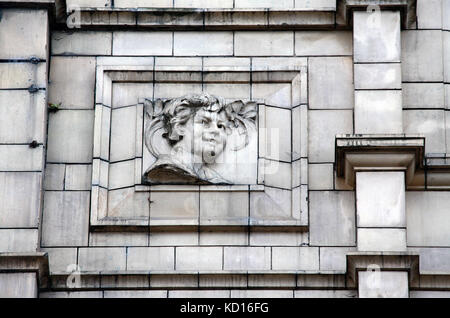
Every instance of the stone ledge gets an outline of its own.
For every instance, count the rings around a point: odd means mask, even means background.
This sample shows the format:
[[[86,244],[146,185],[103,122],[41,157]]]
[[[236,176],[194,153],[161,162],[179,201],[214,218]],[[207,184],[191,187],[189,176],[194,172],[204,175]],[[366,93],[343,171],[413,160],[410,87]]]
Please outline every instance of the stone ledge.
[[[38,283],[41,288],[46,288],[48,283],[49,267],[48,258],[48,254],[44,252],[37,252],[35,253],[0,253],[0,272],[10,273],[25,272],[35,272],[38,278]]]

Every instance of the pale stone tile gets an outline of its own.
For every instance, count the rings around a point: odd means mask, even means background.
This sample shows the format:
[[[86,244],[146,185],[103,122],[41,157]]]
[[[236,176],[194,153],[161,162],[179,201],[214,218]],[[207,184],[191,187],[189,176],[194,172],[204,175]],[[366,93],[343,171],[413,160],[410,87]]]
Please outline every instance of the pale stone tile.
[[[308,243],[308,234],[304,232],[268,232],[250,231],[250,245],[255,246],[298,246]]]
[[[0,143],[29,143],[35,140],[40,143],[45,142],[44,138],[46,126],[46,109],[47,107],[45,91],[41,90],[35,93],[31,94],[27,91],[21,90],[0,90]]]
[[[378,228],[357,228],[357,247],[358,251],[368,251],[372,252],[379,251],[395,251],[397,252],[406,250],[406,229]]]
[[[175,261],[174,256],[175,258],[174,247],[129,247],[127,254],[127,270],[174,270]]]
[[[123,161],[111,164],[109,164],[109,168],[108,187],[110,189],[114,189],[133,186],[135,183],[135,177],[134,173],[135,169],[135,160],[126,160],[128,161]]]
[[[50,273],[63,272],[70,272],[76,268],[77,260],[77,248],[43,248],[42,251],[48,253],[49,263],[49,267]]]
[[[398,90],[369,90],[365,91],[355,91],[355,110],[354,114],[355,118],[355,134],[398,134],[403,133],[402,110],[402,93]]]
[[[47,9],[40,10],[28,9],[23,8],[19,9],[6,8],[2,10],[2,18],[0,21],[0,59],[15,59],[35,57],[42,59],[47,59],[47,54],[48,18]]]
[[[175,0],[174,3],[174,7],[177,8],[233,8],[233,0]]]
[[[0,63],[0,89],[16,89],[21,88],[23,89],[28,88],[33,85],[39,88],[45,88],[47,85],[47,63],[42,63],[34,64],[25,62],[21,63]]]
[[[271,269],[271,247],[224,247],[224,270],[267,270]]]
[[[230,298],[230,291],[228,290],[169,290],[168,293],[168,298]]]
[[[336,0],[317,0],[313,1],[307,0],[295,0],[295,8],[306,9],[314,9],[321,10],[325,9],[330,10],[330,9],[335,10],[336,8]]]
[[[44,195],[44,207],[42,227],[42,237],[41,242],[42,246],[50,247],[55,246],[84,246],[88,244],[89,210],[90,193],[86,191],[72,191],[68,192],[56,191],[46,191]]]
[[[65,190],[90,190],[92,181],[92,165],[66,165],[65,174]]]
[[[385,64],[382,63],[378,64],[354,64],[354,71],[355,89],[401,89],[402,85],[401,82],[401,63],[391,63]]]
[[[122,271],[126,270],[126,248],[116,247],[118,248],[94,248],[80,248],[78,258],[79,266],[81,271]]]
[[[232,84],[224,83],[204,83],[203,90],[209,94],[219,96],[227,99],[236,100],[240,99],[243,100],[250,100],[250,84],[244,84],[230,83]]]
[[[150,286],[153,288],[169,288],[179,287],[186,288],[198,287],[199,283],[198,280],[198,276],[194,275],[187,275],[179,274],[175,276],[173,275],[155,275],[151,276],[150,281]]]
[[[155,71],[187,71],[191,72],[198,71],[202,71],[202,58],[200,57],[155,57]],[[195,76],[196,73],[192,73],[192,76]],[[157,79],[159,74],[156,74]],[[175,74],[171,74],[172,76]]]
[[[358,294],[359,298],[409,298],[409,293],[408,272],[378,271],[358,271]]]
[[[263,99],[265,104],[271,106],[276,106],[286,108],[292,108],[292,89],[290,83],[252,83],[252,99]]]
[[[279,189],[275,188],[266,187],[264,193],[256,192],[250,192],[250,224],[255,225],[269,221],[283,220],[288,221],[298,221],[298,219],[294,217],[291,207],[291,198],[292,194],[290,190]]]
[[[172,32],[162,31],[164,32],[130,31],[115,31],[113,34],[113,55],[133,55],[140,56],[163,55],[172,55]]]
[[[417,0],[417,23],[418,29],[442,29],[442,19],[443,17],[442,12],[443,6],[442,0]]]
[[[291,290],[266,290],[268,289],[262,290],[253,290],[246,289],[244,290],[231,290],[231,298],[293,298],[293,291]]]
[[[353,114],[352,110],[310,110],[308,113],[308,124],[309,130],[308,139],[309,163],[326,162],[334,162],[335,158],[335,136],[338,134],[349,134],[353,133]]]
[[[182,220],[195,224],[194,225],[198,224],[199,212],[199,192],[152,192],[150,196],[152,202],[150,206],[150,218],[151,216],[150,224],[162,222],[165,220],[170,220],[179,222]]]
[[[256,287],[260,288],[289,287],[296,287],[296,276],[293,274],[277,274],[273,275],[269,274],[248,274],[248,287],[254,288]]]
[[[298,270],[313,271],[319,269],[319,247],[272,247],[272,270]]]
[[[353,13],[354,35],[353,34],[354,54],[354,58],[355,62],[400,62],[401,55],[400,48],[400,13],[391,11],[371,12],[358,11]]]
[[[63,291],[59,292],[43,292],[39,294],[40,299],[41,298],[103,298],[103,291],[88,291],[70,292]]]
[[[224,57],[204,57],[203,60],[203,69],[205,72],[209,71],[213,72],[214,71],[250,71],[250,58],[246,58]],[[254,62],[251,64],[254,65]]]
[[[39,244],[38,239],[38,229],[0,229],[0,253],[12,252],[17,253],[36,252],[38,248]]]
[[[162,232],[150,231],[150,236],[149,240],[150,242],[149,246],[186,246],[199,245],[199,236],[198,232],[186,231],[185,232],[181,231],[166,231]]]
[[[58,55],[111,55],[112,32],[106,32],[80,31],[72,33],[56,31],[52,33],[51,39],[52,47],[52,54]]]
[[[424,135],[426,139],[425,148],[425,153],[445,153],[446,146],[445,145],[445,120],[444,118],[445,114],[444,110],[407,110],[403,112],[403,121],[404,133],[408,134],[411,133]]]
[[[67,0],[67,6],[68,8],[73,7],[84,7],[84,8],[88,7],[93,8],[100,7],[107,7],[111,6],[111,0]],[[117,0],[120,1],[124,1],[122,0]]]
[[[295,290],[294,293],[294,298],[357,298],[357,291],[353,290]]]
[[[411,298],[450,298],[450,292],[448,291],[410,291],[409,296]]]
[[[408,191],[406,194],[406,207],[407,229],[407,234],[408,246],[448,246],[450,241],[450,234],[448,230],[450,223],[450,216],[448,212],[448,207],[450,203],[450,192],[434,192]]]
[[[118,108],[112,110],[111,123],[110,159],[112,162],[121,160],[132,159],[136,157],[136,142],[137,116],[140,115],[136,106],[130,106],[128,107]]]
[[[291,111],[289,110],[265,106],[265,118],[264,122],[260,121],[260,128],[265,128],[260,132],[266,134],[266,143],[264,146],[264,156],[265,158],[274,160],[291,161],[292,156],[291,141]],[[271,169],[265,169],[265,175],[272,173],[277,173],[278,169],[278,163]]]
[[[283,9],[292,8],[293,6],[293,0],[279,0],[275,1],[271,0],[235,0],[234,3],[234,7],[237,8],[285,8]]]
[[[40,194],[42,173],[20,172],[0,172],[0,201],[2,204],[0,222],[0,227],[37,227],[40,210]]]
[[[112,108],[117,107],[136,105],[138,102],[139,98],[146,98],[153,99],[153,83],[127,83],[115,82],[113,85]]]
[[[444,82],[449,84],[450,80],[450,32],[442,32],[443,40],[443,53],[444,73]],[[449,19],[450,17],[450,9],[449,10]],[[449,7],[450,8],[450,4]]]
[[[148,233],[132,232],[108,232],[104,233],[100,232],[91,232],[89,236],[89,245],[92,246],[148,246]]]
[[[287,189],[291,189],[292,187],[292,166],[290,163],[278,162],[278,169],[272,173],[266,173],[265,175],[265,179],[264,181],[265,185],[280,188]]]
[[[167,298],[167,291],[163,290],[109,290],[105,290],[104,293],[104,298]]]
[[[248,225],[249,207],[249,196],[248,192],[208,192],[200,192],[200,223],[203,225],[226,224],[235,225],[233,224],[242,225]]]
[[[254,31],[237,31],[235,34],[234,44],[235,42],[235,56],[270,56],[272,55],[277,56],[291,56],[294,52],[294,37],[292,31],[266,31],[262,32]]]
[[[353,109],[354,100],[353,71],[353,62],[351,57],[313,57],[309,59],[309,97],[311,109]]]
[[[405,172],[356,172],[356,191],[357,227],[406,227],[405,208]]]
[[[62,190],[64,189],[65,177],[65,165],[63,164],[46,164],[45,170],[44,183],[44,190]]]
[[[173,0],[115,0],[114,3],[114,7],[117,8],[138,8],[142,7],[161,8],[171,8],[173,4]]]
[[[37,298],[38,294],[38,289],[36,273],[0,273],[0,284],[2,287],[0,290],[0,298]]]
[[[450,153],[450,112],[448,111],[446,111],[445,114],[445,121],[446,125],[445,129],[446,131],[446,153]],[[448,85],[449,87],[449,99],[450,97],[450,85]]]
[[[202,83],[156,83],[154,90],[154,98],[175,98],[191,94],[197,94],[202,93]]]
[[[197,271],[210,270],[222,270],[222,262],[223,254],[222,247],[176,247],[176,270],[193,270]]]
[[[410,30],[402,32],[402,46],[401,50],[402,54],[402,81],[421,82],[429,81],[427,82],[439,82],[443,81],[443,58],[442,31],[438,30],[423,30],[417,31]]]
[[[91,163],[92,159],[93,128],[94,124],[94,112],[90,110],[61,110],[49,115],[47,154],[47,161],[58,163],[62,162],[73,163]]]
[[[443,83],[402,83],[402,92],[403,108],[444,108],[445,101],[444,99],[445,95]]]
[[[146,220],[149,216],[149,192],[135,192],[134,187],[121,189],[108,191],[108,213],[107,211],[109,217],[127,218],[136,218],[140,219],[145,218]]]
[[[200,56],[204,55],[211,56],[219,55],[220,56],[233,55],[233,33],[231,32],[217,31],[200,32],[188,32],[174,32],[174,55],[179,56]]]
[[[50,74],[48,90],[48,99],[49,103],[57,104],[61,103],[59,109],[93,109],[94,105],[95,71],[95,57],[72,57],[56,56],[51,58],[50,69]]]
[[[309,167],[308,172],[309,173],[308,178],[308,184],[310,190],[333,190],[333,177],[334,173],[332,164],[309,164],[308,167]]]
[[[39,171],[43,170],[43,147],[42,145],[35,148],[32,148],[27,145],[0,145],[0,171]]]
[[[423,247],[425,248],[409,248],[408,251],[419,254],[420,256],[419,260],[419,264],[420,272],[424,274],[428,273],[431,274],[447,273],[450,269],[450,248],[441,247],[433,248]]]
[[[248,233],[244,231],[236,231],[234,232],[229,230],[225,232],[213,230],[209,231],[201,231],[199,235],[199,245],[207,246],[208,245],[220,246],[227,245],[238,245],[236,246],[248,245]]]
[[[310,244],[324,246],[354,246],[356,238],[355,235],[355,197],[354,192],[346,191],[311,191],[309,194],[310,210]]]
[[[347,260],[346,255],[351,252],[355,252],[357,248],[353,247],[320,247],[320,271],[338,271],[345,272],[347,268]]]
[[[300,56],[307,56],[346,55],[351,56],[353,52],[352,32],[348,31],[297,31],[295,34],[295,55]]]

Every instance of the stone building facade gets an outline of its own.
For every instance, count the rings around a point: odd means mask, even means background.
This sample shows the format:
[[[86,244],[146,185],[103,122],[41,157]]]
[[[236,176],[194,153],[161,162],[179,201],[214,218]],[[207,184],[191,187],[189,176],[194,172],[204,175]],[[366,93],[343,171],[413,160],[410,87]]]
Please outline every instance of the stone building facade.
[[[450,0],[46,0],[26,1],[0,0],[0,297],[216,297],[220,298],[271,297],[450,297],[450,53]]]

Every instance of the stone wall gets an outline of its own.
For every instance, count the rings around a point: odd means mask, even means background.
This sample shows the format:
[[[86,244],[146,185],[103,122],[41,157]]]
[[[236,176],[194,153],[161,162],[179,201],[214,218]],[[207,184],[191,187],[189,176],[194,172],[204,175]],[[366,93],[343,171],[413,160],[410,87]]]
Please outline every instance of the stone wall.
[[[406,187],[405,210],[406,251],[400,255],[419,254],[419,283],[409,282],[409,297],[450,297],[450,232],[448,158],[450,147],[450,0],[417,0],[415,23],[401,27],[399,62],[359,64],[360,47],[354,47],[354,35],[365,30],[353,29],[339,7],[346,1],[264,1],[240,0],[212,1],[190,0],[93,1],[67,0],[66,9],[93,7],[95,11],[81,10],[81,28],[66,28],[64,15],[54,16],[54,7],[0,7],[0,166],[0,253],[48,252],[49,282],[33,292],[35,276],[23,276],[25,292],[19,293],[9,286],[13,273],[0,275],[0,295],[52,297],[284,297],[364,297],[367,287],[353,285],[349,279],[349,256],[361,251],[356,189],[336,172],[336,135],[372,132],[355,116],[355,104],[362,94],[383,91],[401,95],[401,133],[425,136],[425,168],[415,175],[414,183]],[[172,98],[201,91],[231,99],[258,100],[264,105],[265,127],[281,129],[280,157],[260,156],[277,165],[279,170],[252,185],[211,188],[200,186],[157,186],[150,189],[139,182],[145,156],[136,144],[142,145],[142,98]],[[136,14],[135,7],[166,8],[190,8],[191,12],[202,12],[202,26],[195,19],[164,18],[153,28],[154,19]],[[250,27],[236,17],[228,21],[224,12],[240,12]],[[115,25],[101,13],[115,8],[117,15]],[[275,25],[277,15],[286,21],[289,26]],[[396,25],[383,31],[387,34],[396,33]],[[382,45],[368,48],[376,53],[383,50]],[[367,105],[373,98],[365,96],[362,104]],[[381,77],[388,72],[391,77],[384,83]],[[390,241],[382,252],[389,252]]]

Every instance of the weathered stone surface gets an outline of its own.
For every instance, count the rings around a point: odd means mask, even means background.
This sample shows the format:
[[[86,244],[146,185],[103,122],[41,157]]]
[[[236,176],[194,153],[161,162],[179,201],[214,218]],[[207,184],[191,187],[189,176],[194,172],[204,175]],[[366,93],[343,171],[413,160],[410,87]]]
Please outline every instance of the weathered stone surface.
[[[403,123],[404,133],[419,133],[424,135],[426,139],[425,150],[426,153],[445,153],[445,117],[444,110],[407,110],[403,112]]]
[[[110,32],[99,32],[85,31],[72,33],[56,31],[52,33],[51,39],[52,45],[52,54],[57,55],[111,55],[112,33]]]
[[[65,171],[65,175],[64,184],[65,190],[90,190],[92,181],[92,165],[66,165]]]
[[[0,143],[31,143],[34,139],[39,143],[44,143],[44,132],[46,128],[45,114],[46,112],[46,92],[42,90],[32,94],[25,90],[0,90],[0,117],[2,120],[0,127]]]
[[[138,99],[144,97],[149,98],[153,98],[153,83],[129,83],[116,82],[113,83],[112,102],[112,108],[134,105],[138,104]]]
[[[127,270],[174,270],[175,262],[175,255],[173,247],[132,247],[128,248],[127,255]]]
[[[235,8],[292,8],[292,1],[290,0],[280,0],[276,1],[270,0],[235,0],[234,3]]]
[[[446,291],[410,291],[409,296],[411,298],[450,298],[450,292]]]
[[[41,63],[35,64],[23,62],[21,63],[0,63],[0,89],[27,89],[33,85],[39,88],[45,88],[47,84],[46,83],[47,72],[46,63]]]
[[[353,114],[352,110],[312,110],[308,112],[308,140],[309,162],[313,163],[328,162],[334,162],[335,149],[335,136],[338,134],[349,134],[353,133]]]
[[[402,89],[401,78],[401,63],[389,63],[385,64],[381,63],[377,64],[354,64],[355,82],[355,89]]]
[[[168,8],[172,7],[173,3],[173,0],[115,0],[114,3],[114,7],[119,8],[134,8],[145,7],[164,8]]]
[[[42,298],[103,298],[103,292],[101,291],[86,291],[70,292],[63,291],[59,292],[45,292],[39,293],[39,297]]]
[[[164,290],[130,290],[132,291],[124,290],[106,290],[104,293],[104,298],[167,298],[167,296],[168,292]]]
[[[320,271],[338,271],[345,272],[347,267],[347,261],[346,256],[348,253],[356,251],[356,247],[320,247]]]
[[[381,251],[391,251],[395,252],[406,251],[406,229],[386,228],[358,228],[357,233],[357,243],[358,251],[368,251],[372,252]]]
[[[182,220],[196,225],[199,221],[199,192],[151,192],[150,219],[150,224],[156,224],[165,220],[171,220],[175,224],[181,222]]]
[[[313,271],[319,269],[319,249],[316,247],[272,247],[272,270],[298,270]]]
[[[200,192],[200,223],[203,225],[214,225],[216,222],[220,224],[229,223],[227,224],[247,225],[249,213],[249,196],[248,192],[205,192]]]
[[[328,246],[354,246],[356,238],[355,235],[355,207],[354,203],[355,197],[353,192],[341,191],[313,191],[309,193],[310,211],[310,241],[311,245]]]
[[[447,207],[450,201],[450,192],[434,192],[408,191],[406,194],[406,202],[407,232],[408,246],[450,246],[450,234],[448,230],[450,223],[450,217],[447,211]]]
[[[391,11],[371,12],[358,11],[353,13],[354,35],[354,62],[400,62],[400,13]]]
[[[294,293],[294,298],[357,298],[357,291],[351,290],[295,290]]]
[[[254,231],[250,231],[250,245],[255,246],[270,246],[274,245],[279,246],[298,246],[303,245],[308,243],[308,234],[303,232],[274,232]]]
[[[150,232],[149,243],[150,246],[186,246],[199,245],[199,236],[198,232],[188,231],[167,231],[165,232]]]
[[[88,242],[89,210],[89,205],[90,193],[78,191],[65,192],[55,191],[45,191],[44,203],[42,239],[41,244],[48,247],[57,246],[86,246]]]
[[[176,261],[175,270],[194,270],[198,271],[207,270],[222,270],[223,251],[222,247],[176,247]]]
[[[109,248],[79,248],[78,263],[81,271],[122,271],[126,270],[126,248],[116,248],[113,247]]]
[[[201,33],[193,32],[174,32],[174,55],[179,56],[201,56],[205,55],[210,56],[222,56],[233,55],[233,36],[232,32],[205,32]]]
[[[41,171],[43,167],[43,145],[33,148],[28,145],[4,145],[0,145],[0,171]]]
[[[169,290],[168,293],[168,298],[230,298],[230,291],[228,290],[184,290],[186,291],[180,290]]]
[[[0,286],[3,286],[0,290],[0,298],[37,298],[38,294],[38,289],[37,282],[36,273],[0,273]]]
[[[135,55],[139,56],[162,55],[172,55],[172,32],[160,32],[116,31],[113,34],[113,55]]]
[[[244,246],[248,245],[248,233],[244,231],[237,231],[233,232],[229,231],[206,230],[200,232],[199,237],[199,245],[206,246],[219,246],[217,245],[227,246],[231,245],[238,246]],[[219,221],[222,225],[224,222]]]
[[[235,33],[234,44],[235,42],[235,47],[234,52],[235,56],[271,56],[269,55],[280,56],[293,55],[294,51],[294,34],[290,31],[272,31],[260,32],[254,31],[244,32],[240,31]]]
[[[442,11],[443,7],[443,1],[445,2],[447,0],[417,0],[417,25],[419,29],[442,29],[443,13]]]
[[[138,219],[147,219],[149,216],[150,205],[149,200],[149,192],[135,192],[133,187],[121,189],[113,190],[108,191],[108,210],[107,212],[109,217],[125,218]]]
[[[148,233],[132,232],[104,232],[106,233],[98,232],[91,232],[89,235],[89,245],[92,246],[148,246],[149,241],[149,237]]]
[[[70,163],[91,163],[92,159],[92,152],[94,117],[94,112],[90,110],[61,110],[49,115],[47,161],[57,163],[65,162]]]
[[[352,109],[354,102],[353,94],[354,90],[353,83],[353,65],[351,57],[314,57],[309,59],[309,86],[310,109]]]
[[[406,227],[405,208],[405,172],[356,172],[356,193],[357,227]]]
[[[360,271],[358,274],[358,294],[359,298],[408,298],[409,296],[408,272],[376,271]]]
[[[450,32],[446,32],[444,31],[442,32],[443,40],[443,54],[444,74],[444,82],[446,83],[450,83]],[[450,5],[448,5],[449,7],[449,11],[448,15],[450,18]],[[450,31],[450,30],[446,30],[449,31]]]
[[[247,289],[245,290],[231,290],[231,298],[293,298],[293,291],[291,290],[269,290],[267,289],[263,290]]]
[[[59,109],[94,109],[95,66],[95,57],[70,57],[56,56],[52,58],[50,66],[49,93],[48,102],[56,105],[60,104]]]
[[[65,172],[66,168],[64,164],[46,164],[45,170],[44,183],[44,190],[62,190],[64,189],[65,177]]]
[[[271,251],[270,247],[224,247],[224,270],[269,270],[271,267]]]
[[[334,173],[332,164],[308,164],[308,184],[310,190],[333,190],[333,183]]]
[[[0,201],[2,205],[0,217],[0,227],[3,228],[18,227],[22,228],[33,227],[37,227],[39,223],[40,205],[40,194],[42,174],[40,173],[24,172],[0,172]]]
[[[402,83],[403,101],[403,108],[444,108],[444,83]]]
[[[175,0],[174,3],[174,7],[177,8],[233,8],[233,0]]]
[[[419,261],[419,266],[421,274],[434,274],[445,273],[450,270],[450,248],[440,247],[434,248],[409,248],[408,250],[415,253],[417,252],[420,256]]]
[[[430,30],[412,31],[402,31],[402,81],[421,82],[441,82],[443,79],[443,55],[442,32],[438,30]]]
[[[352,55],[352,32],[346,31],[297,31],[295,34],[295,56],[322,56],[331,55],[335,56],[340,55]]]
[[[259,149],[260,156],[272,160],[291,161],[292,156],[291,151],[292,151],[291,134],[291,111],[274,107],[264,106],[265,115],[264,123],[262,118],[260,118],[259,127],[265,135],[265,145],[261,145]],[[265,170],[265,174],[277,172],[279,167],[277,164],[271,172]]]
[[[34,56],[40,59],[47,59],[47,47],[48,23],[47,10],[19,9],[2,9],[2,18],[0,21],[0,59],[28,59]]]
[[[45,248],[42,250],[48,253],[49,261],[49,269],[50,273],[57,272],[61,273],[62,272],[70,272],[76,269],[77,259],[77,248]]]
[[[0,252],[3,253],[7,252],[16,253],[36,252],[39,246],[38,237],[39,233],[37,228],[33,229],[0,229]]]

